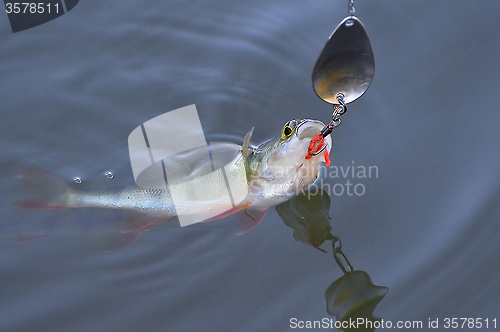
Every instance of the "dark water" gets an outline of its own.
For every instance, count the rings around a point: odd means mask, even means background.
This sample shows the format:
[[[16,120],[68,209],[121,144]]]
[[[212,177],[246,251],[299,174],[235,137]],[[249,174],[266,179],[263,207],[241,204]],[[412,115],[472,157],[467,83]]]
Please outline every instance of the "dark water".
[[[162,225],[144,234],[135,245],[108,254],[105,250],[108,235],[119,228],[123,214],[106,211],[25,211],[13,209],[10,204],[20,197],[18,173],[22,165],[37,165],[70,182],[76,175],[82,179],[79,189],[110,188],[133,184],[126,137],[138,125],[164,112],[195,103],[208,139],[242,137],[253,126],[255,143],[276,135],[288,119],[309,117],[328,121],[332,109],[316,97],[309,82],[312,67],[327,37],[347,12],[347,1],[253,1],[248,3],[225,1],[134,1],[106,2],[82,0],[71,12],[47,24],[13,35],[5,15],[0,15],[0,103],[2,110],[0,137],[1,158],[0,331],[288,331],[292,317],[305,321],[332,317],[326,312],[325,289],[343,274],[329,253],[323,253],[294,239],[291,231],[272,208],[261,225],[243,236],[234,236],[229,221],[181,228]],[[376,57],[376,75],[370,90],[350,107],[341,127],[333,132],[332,162],[338,167],[377,166],[379,177],[363,178],[350,175],[326,178],[327,184],[363,184],[364,195],[330,194],[332,234],[342,238],[342,249],[355,269],[367,272],[374,283],[390,289],[373,313],[386,321],[422,321],[425,331],[429,320],[438,319],[442,331],[445,318],[487,318],[500,320],[500,265],[500,186],[499,113],[500,4],[496,1],[357,1],[354,6],[368,31]],[[103,176],[107,170],[116,175],[112,180]]]

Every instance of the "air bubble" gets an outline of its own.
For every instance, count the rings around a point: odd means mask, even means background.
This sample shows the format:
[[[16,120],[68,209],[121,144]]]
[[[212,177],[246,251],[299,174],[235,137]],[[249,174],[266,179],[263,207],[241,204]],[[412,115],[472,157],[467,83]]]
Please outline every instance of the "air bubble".
[[[79,177],[75,177],[74,180],[74,181],[76,184],[80,184],[82,181]]]
[[[107,171],[105,174],[107,178],[111,179],[115,177],[114,176],[110,171]]]
[[[354,22],[354,21],[350,19],[346,21],[345,24],[346,27],[349,27],[353,26]]]

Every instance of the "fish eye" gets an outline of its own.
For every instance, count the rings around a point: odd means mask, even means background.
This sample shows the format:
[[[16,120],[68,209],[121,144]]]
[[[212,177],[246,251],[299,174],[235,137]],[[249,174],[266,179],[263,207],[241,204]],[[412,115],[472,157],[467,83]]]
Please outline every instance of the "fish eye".
[[[292,134],[294,129],[288,124],[284,126],[282,134],[282,137],[285,139],[289,138]]]

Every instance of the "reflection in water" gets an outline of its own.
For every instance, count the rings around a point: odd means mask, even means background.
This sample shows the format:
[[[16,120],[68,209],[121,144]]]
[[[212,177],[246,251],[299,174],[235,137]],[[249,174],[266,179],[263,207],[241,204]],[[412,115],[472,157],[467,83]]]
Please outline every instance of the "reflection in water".
[[[345,323],[346,328],[341,329],[345,331],[355,330],[360,331],[373,331],[379,326],[381,319],[373,317],[373,312],[378,304],[384,297],[388,291],[388,287],[377,286],[372,283],[369,276],[365,271],[350,271],[332,283],[325,292],[328,313],[336,317],[337,321],[342,322],[348,322],[355,321],[364,323],[356,329],[349,328],[349,324]]]
[[[330,232],[332,228],[329,223],[330,218],[328,214],[330,204],[330,199],[326,192],[319,190],[317,195],[310,195],[309,192],[305,192],[277,206],[276,210],[285,224],[294,230],[294,238],[299,241],[305,244],[309,244],[318,249],[328,237],[332,236]]]
[[[388,292],[388,287],[374,285],[366,272],[354,269],[343,252],[340,238],[331,233],[330,218],[328,213],[330,205],[330,198],[325,191],[321,190],[313,196],[310,192],[305,192],[277,206],[276,210],[285,224],[294,230],[294,238],[298,241],[312,246],[322,251],[327,252],[319,247],[326,241],[331,241],[334,259],[344,275],[333,282],[327,289],[325,293],[327,313],[336,317],[336,327],[345,326],[339,329],[346,331],[374,331],[379,325],[381,319],[373,317],[373,312],[378,304]],[[356,321],[360,323],[363,319],[363,324],[358,325],[356,329],[350,328],[348,322]]]

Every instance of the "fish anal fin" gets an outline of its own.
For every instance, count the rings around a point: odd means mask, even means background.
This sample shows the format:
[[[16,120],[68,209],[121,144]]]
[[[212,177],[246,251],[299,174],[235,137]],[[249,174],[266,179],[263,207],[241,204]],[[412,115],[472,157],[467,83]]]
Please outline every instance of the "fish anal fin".
[[[124,228],[121,233],[111,235],[106,251],[111,252],[119,250],[131,245],[137,241],[142,233],[154,227],[170,218],[170,216],[160,215],[151,215],[134,211],[132,212],[128,212]]]

